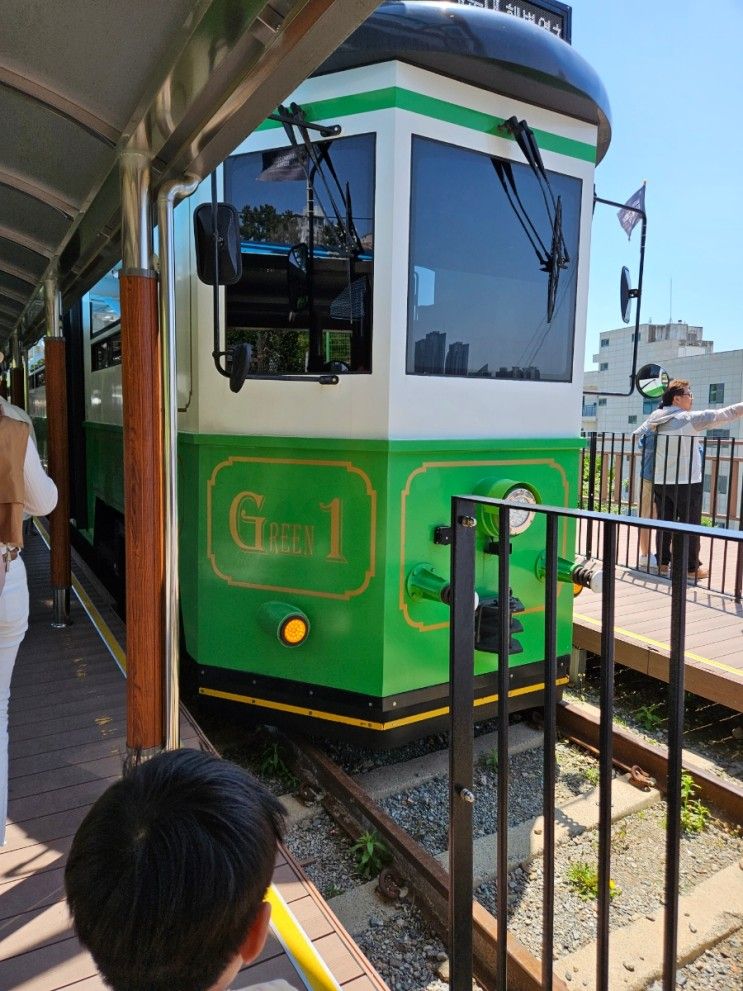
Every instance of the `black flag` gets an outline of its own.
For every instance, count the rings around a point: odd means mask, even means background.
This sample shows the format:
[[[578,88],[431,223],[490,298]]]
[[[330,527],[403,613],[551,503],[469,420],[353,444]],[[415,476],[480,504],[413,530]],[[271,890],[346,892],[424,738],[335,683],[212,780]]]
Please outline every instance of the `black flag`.
[[[626,202],[623,208],[620,209],[617,214],[620,224],[627,234],[629,240],[635,226],[641,219],[641,214],[635,211],[639,210],[644,212],[645,204],[645,182]]]

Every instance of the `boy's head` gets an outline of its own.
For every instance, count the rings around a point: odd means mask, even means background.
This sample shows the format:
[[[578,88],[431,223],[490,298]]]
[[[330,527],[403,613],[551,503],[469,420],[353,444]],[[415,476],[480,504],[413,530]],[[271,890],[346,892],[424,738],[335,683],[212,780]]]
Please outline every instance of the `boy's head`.
[[[75,835],[65,871],[66,894],[78,937],[90,951],[104,978],[118,991],[203,991],[227,986],[241,964],[261,952],[270,913],[263,900],[273,873],[277,843],[282,834],[284,809],[277,800],[240,767],[197,751],[181,750],[162,754],[136,767],[107,790],[93,806]]]

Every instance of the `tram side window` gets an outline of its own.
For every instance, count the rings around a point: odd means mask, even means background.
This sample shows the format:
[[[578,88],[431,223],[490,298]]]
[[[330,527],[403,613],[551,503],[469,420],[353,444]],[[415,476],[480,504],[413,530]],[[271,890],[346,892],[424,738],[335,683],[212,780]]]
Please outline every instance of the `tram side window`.
[[[317,143],[322,152],[320,170],[314,169],[303,148],[284,147],[229,157],[224,166],[225,198],[238,209],[241,227],[243,276],[239,282],[226,288],[227,347],[243,342],[252,344],[253,363],[250,370],[254,374],[298,374],[328,370],[363,373],[371,371],[375,136],[361,135]],[[350,189],[350,216],[342,197]],[[333,168],[340,182],[335,184]]]
[[[555,197],[561,196],[563,234],[570,264],[560,271],[552,320],[547,320],[548,280],[500,182],[491,156],[416,136],[412,148],[412,189],[408,304],[407,374],[559,381],[566,382],[572,379],[581,191],[581,180],[550,172],[549,177]],[[520,199],[549,251],[552,233],[539,184],[527,164],[510,163]]]
[[[87,319],[91,344],[91,371],[95,372],[121,363],[121,318],[119,280],[120,264],[94,286],[88,297],[87,312],[84,312],[84,320]]]

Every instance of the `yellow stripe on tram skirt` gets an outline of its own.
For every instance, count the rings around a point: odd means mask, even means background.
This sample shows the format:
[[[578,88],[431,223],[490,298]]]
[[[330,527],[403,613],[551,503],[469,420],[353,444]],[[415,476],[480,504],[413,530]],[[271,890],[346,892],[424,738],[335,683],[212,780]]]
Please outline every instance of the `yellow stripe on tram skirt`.
[[[272,884],[267,892],[266,899],[272,907],[271,922],[272,930],[295,966],[309,991],[340,991],[340,986],[328,968],[326,964],[274,885]]]

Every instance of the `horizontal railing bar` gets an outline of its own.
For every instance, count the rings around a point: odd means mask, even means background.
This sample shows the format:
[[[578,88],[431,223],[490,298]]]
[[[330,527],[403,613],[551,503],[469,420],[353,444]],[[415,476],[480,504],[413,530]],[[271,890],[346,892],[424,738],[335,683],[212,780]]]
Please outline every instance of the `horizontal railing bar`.
[[[731,529],[706,527],[657,519],[621,515],[621,520],[616,512],[612,514],[566,507],[529,503],[529,511],[544,514],[556,514],[569,518],[608,523],[615,523],[640,528],[660,529],[672,532],[694,534],[704,537],[730,540],[743,544],[743,531]],[[478,504],[496,507],[507,507],[512,509],[520,504],[474,494],[463,493],[459,498],[469,500]]]

